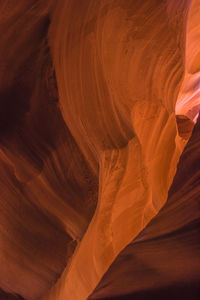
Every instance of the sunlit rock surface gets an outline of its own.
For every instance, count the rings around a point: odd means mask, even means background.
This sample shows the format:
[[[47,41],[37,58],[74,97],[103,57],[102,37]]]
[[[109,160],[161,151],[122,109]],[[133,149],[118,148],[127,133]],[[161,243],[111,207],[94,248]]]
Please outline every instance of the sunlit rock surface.
[[[200,117],[191,138],[186,146],[180,159],[175,177],[169,192],[167,201],[158,214],[136,238],[122,251],[106,273],[97,288],[88,299],[142,299],[199,299],[200,293],[200,286],[199,284],[200,272],[200,205],[199,201],[200,193]]]
[[[144,235],[147,242],[139,242],[138,247],[145,247],[151,237],[144,231],[153,226],[153,235],[162,234],[161,230],[175,232],[173,218],[183,226],[185,221],[184,216],[172,207],[171,201],[184,211],[189,191],[195,194],[195,187],[181,184],[186,169],[192,178],[198,163],[197,145],[189,147],[191,166],[185,167],[184,155],[182,159],[183,170],[176,171],[180,156],[190,137],[199,112],[199,34],[200,0],[66,0],[62,1],[48,0],[28,1],[0,0],[0,9],[0,202],[1,206],[0,215],[0,299],[13,299],[74,300],[85,300],[89,297],[111,297],[113,284],[108,285],[108,291],[103,290],[100,281],[116,273],[112,270],[123,255],[123,250],[129,243],[131,248]],[[152,282],[145,264],[155,264],[155,256],[144,256],[144,264],[136,259],[140,276],[135,289],[127,290],[121,285],[115,296],[151,289]],[[169,284],[184,283],[187,268],[174,272],[170,283],[165,272],[155,284],[158,289]],[[181,242],[175,246],[185,248],[187,264],[192,266],[187,250],[187,234],[193,233],[184,231]],[[192,279],[197,278],[199,262],[195,250],[191,246],[189,255],[196,260],[196,272],[192,273]],[[196,199],[194,206],[189,207],[187,212],[193,219],[200,212]],[[165,263],[162,243],[158,242],[160,259],[159,266]],[[171,233],[168,244],[173,243],[176,233]],[[135,272],[130,262],[130,274]],[[123,268],[120,260],[119,275]],[[197,132],[190,142],[198,138]],[[124,268],[129,267],[125,260]]]

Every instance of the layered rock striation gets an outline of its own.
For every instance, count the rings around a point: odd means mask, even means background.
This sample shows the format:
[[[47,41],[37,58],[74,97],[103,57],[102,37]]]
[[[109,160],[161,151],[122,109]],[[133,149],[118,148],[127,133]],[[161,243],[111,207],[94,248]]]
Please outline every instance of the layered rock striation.
[[[196,281],[199,270],[196,229],[186,227],[195,223],[199,210],[197,199],[198,173],[196,169],[199,161],[198,142],[198,123],[189,141],[199,110],[199,20],[200,0],[110,0],[20,1],[0,0],[0,119],[0,266],[0,286],[3,297],[21,297],[25,299],[62,300],[66,299],[75,300],[99,299],[137,293],[152,289],[152,285],[165,290],[166,285],[181,284],[185,282],[185,274],[191,270],[191,282]],[[163,260],[169,247],[171,264],[166,266]],[[118,279],[124,273],[129,281],[120,286]],[[183,248],[181,259],[176,259],[178,248]],[[183,260],[187,261],[188,268],[180,268]],[[179,271],[174,272],[176,260]],[[189,238],[195,245],[188,244]],[[184,204],[192,197],[190,204]],[[120,289],[114,289],[117,283]]]

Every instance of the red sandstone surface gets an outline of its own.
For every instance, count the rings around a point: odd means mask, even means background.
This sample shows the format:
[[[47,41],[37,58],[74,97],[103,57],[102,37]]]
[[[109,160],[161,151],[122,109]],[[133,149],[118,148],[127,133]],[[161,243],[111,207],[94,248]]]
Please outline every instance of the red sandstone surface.
[[[200,122],[198,118],[200,107],[200,0],[0,0],[0,230],[0,300],[23,299],[27,300],[146,299],[199,299],[200,257],[199,219],[200,211]]]

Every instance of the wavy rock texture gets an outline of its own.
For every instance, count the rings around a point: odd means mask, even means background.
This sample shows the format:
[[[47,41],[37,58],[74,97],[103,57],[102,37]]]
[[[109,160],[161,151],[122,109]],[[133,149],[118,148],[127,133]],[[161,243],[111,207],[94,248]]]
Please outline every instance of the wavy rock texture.
[[[198,34],[200,29],[198,23],[200,0],[99,0],[74,0],[56,1],[52,0],[6,1],[0,0],[0,7],[0,111],[0,189],[1,193],[0,230],[0,285],[4,299],[20,299],[85,300],[95,289],[102,277],[111,266],[111,272],[122,255],[122,250],[130,243],[130,247],[141,237],[140,233],[155,216],[154,234],[158,233],[159,225],[170,232],[170,220],[176,217],[176,211],[171,208],[166,210],[169,201],[168,192],[173,180],[180,156],[192,132],[199,110],[198,86],[199,56]],[[151,281],[145,275],[138,290],[150,288]],[[184,194],[173,193],[180,207],[184,202]],[[184,283],[184,278],[179,276],[187,271],[177,272],[177,280]],[[164,274],[157,286],[168,282]],[[179,181],[173,189],[181,190]],[[138,272],[144,267],[138,261]],[[100,292],[101,297],[111,296]],[[195,165],[195,155],[190,163]],[[152,254],[152,263],[156,260]],[[193,210],[189,213],[194,217]]]
[[[200,118],[187,145],[181,157],[173,183],[169,191],[167,202],[157,215],[147,226],[120,254],[106,273],[98,286],[89,299],[166,299],[199,299],[200,293],[200,286],[199,284],[200,272],[200,205],[199,200],[200,194]]]
[[[0,283],[1,288],[12,293],[20,294],[26,299],[36,299],[48,289],[57,280],[67,263],[77,243],[81,238],[93,214],[96,205],[98,184],[97,177],[89,168],[78,146],[65,124],[59,109],[56,83],[46,36],[49,24],[49,17],[46,11],[47,2],[43,8],[44,1],[38,2],[36,7],[35,1],[21,1],[21,5],[12,3],[1,13],[5,16],[1,20],[1,81],[1,105],[0,116],[1,148],[0,152],[1,178],[0,182],[1,198],[0,227],[0,258],[1,262]]]
[[[176,108],[176,114],[183,114],[187,116],[191,119],[196,120],[198,116],[198,113],[200,109],[199,99],[200,93],[199,81],[200,77],[200,59],[199,40],[198,35],[199,37],[199,32],[200,28],[199,19],[200,1],[198,0],[192,1],[192,2],[189,14],[188,19],[186,34],[186,52],[185,67],[185,71],[184,80],[182,84],[181,89],[177,103]]]

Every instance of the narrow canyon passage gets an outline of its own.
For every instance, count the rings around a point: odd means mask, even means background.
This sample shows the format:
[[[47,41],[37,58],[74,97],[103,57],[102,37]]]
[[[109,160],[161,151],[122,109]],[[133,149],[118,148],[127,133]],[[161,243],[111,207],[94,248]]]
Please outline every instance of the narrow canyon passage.
[[[200,186],[198,169],[199,159],[199,123],[198,118],[200,107],[199,87],[200,57],[199,36],[200,0],[28,0],[0,0],[0,205],[0,299],[52,300],[121,299],[128,297],[148,297],[157,297],[156,289],[167,296],[166,287],[174,285],[179,294],[179,286],[186,282],[185,277],[191,270],[190,283],[192,287],[198,284],[200,258],[197,220],[200,210],[198,199]],[[167,254],[172,255],[166,270],[164,261]],[[194,300],[198,292],[194,287]],[[175,251],[182,248],[180,256]],[[175,299],[179,296],[168,294]],[[192,292],[188,288],[185,295]]]

